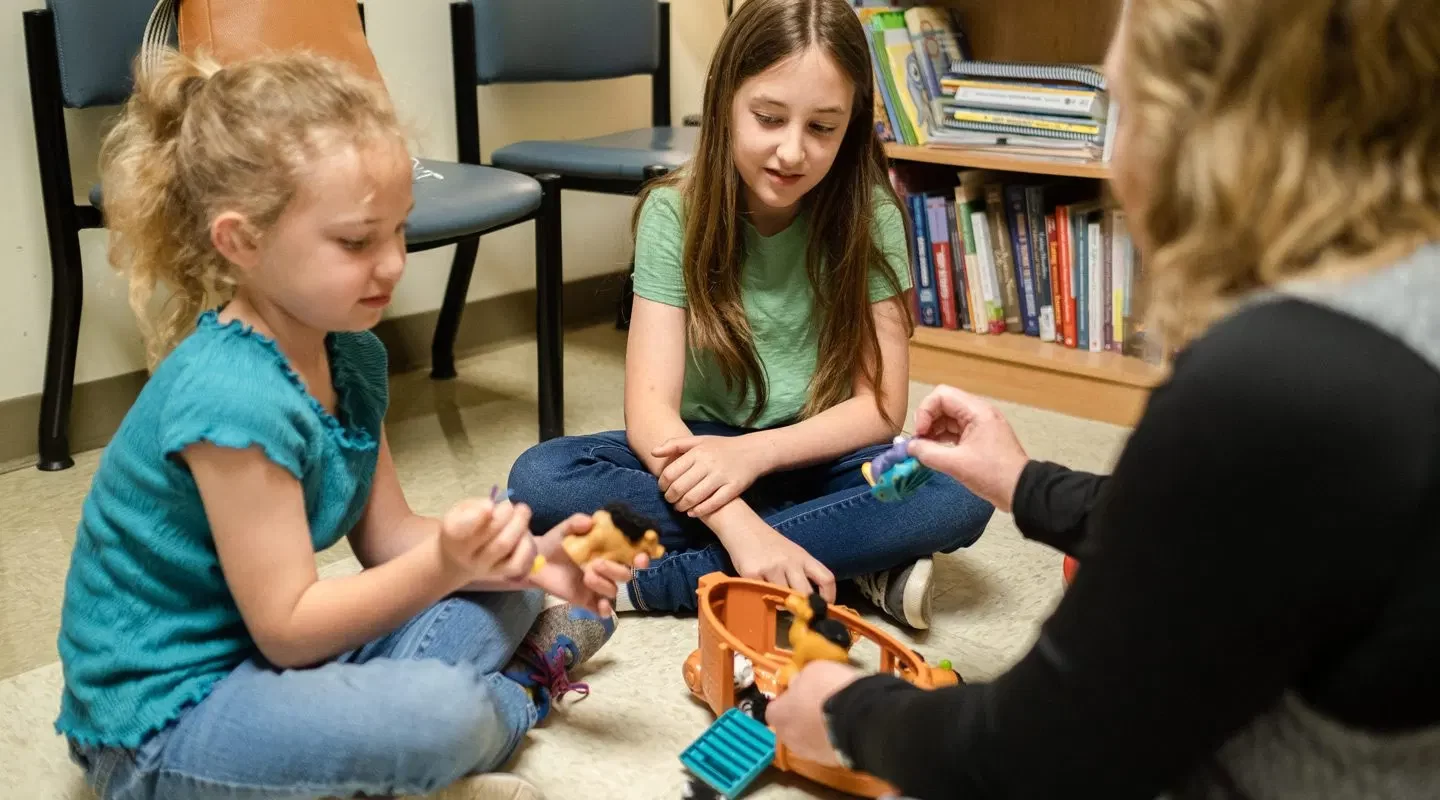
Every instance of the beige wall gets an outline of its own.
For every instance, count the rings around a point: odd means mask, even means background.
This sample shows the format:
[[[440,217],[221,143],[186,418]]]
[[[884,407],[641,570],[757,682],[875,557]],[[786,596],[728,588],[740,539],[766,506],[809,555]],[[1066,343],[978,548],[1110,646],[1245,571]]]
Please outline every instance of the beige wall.
[[[41,391],[50,293],[50,269],[36,163],[24,54],[21,11],[43,5],[39,0],[0,0],[0,281],[0,401]],[[448,0],[367,0],[369,36],[390,90],[414,131],[421,156],[454,159],[455,139],[448,25]],[[527,138],[572,138],[649,125],[649,83],[644,77],[578,84],[484,87],[479,90],[480,133],[485,159],[496,146]],[[82,233],[86,293],[76,379],[78,383],[143,369],[143,354],[122,285],[106,264],[104,231]],[[628,198],[566,193],[563,213],[567,280],[616,271],[628,262]],[[698,112],[705,68],[724,23],[723,0],[677,0],[672,3],[672,110],[677,124],[683,115]],[[470,295],[473,301],[533,287],[533,226],[526,224],[483,239]],[[438,308],[452,250],[446,248],[413,256],[390,314],[407,315]],[[71,113],[69,123],[77,187],[87,187],[93,178],[98,131],[110,111]]]

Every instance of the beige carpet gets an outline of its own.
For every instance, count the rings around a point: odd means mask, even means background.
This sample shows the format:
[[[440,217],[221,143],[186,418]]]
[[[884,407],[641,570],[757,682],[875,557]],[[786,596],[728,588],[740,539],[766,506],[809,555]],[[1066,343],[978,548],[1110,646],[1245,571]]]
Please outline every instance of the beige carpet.
[[[582,674],[594,690],[587,700],[565,704],[543,729],[535,730],[510,767],[538,784],[550,798],[676,798],[685,782],[677,755],[713,719],[706,708],[691,699],[681,677],[681,663],[696,644],[694,619],[626,615],[612,641]],[[49,474],[27,469],[0,476],[0,798],[79,799],[91,796],[52,729],[61,684],[54,645],[63,581],[81,503],[100,454],[86,452],[71,471]],[[419,373],[395,379],[388,431],[408,497],[418,511],[435,514],[465,494],[479,494],[504,481],[511,461],[536,440],[534,344],[521,342],[467,359],[456,382],[435,384]],[[1008,515],[997,515],[986,534],[970,550],[937,559],[935,626],[927,635],[906,638],[931,661],[949,657],[965,677],[977,681],[995,676],[1027,649],[1037,624],[1054,604],[1061,586],[1059,554],[1019,538]],[[578,434],[622,426],[624,336],[607,327],[574,332],[567,338],[567,430]],[[1032,456],[1087,469],[1106,469],[1122,443],[1127,430],[1025,407],[1001,404]],[[757,799],[836,796],[772,771],[751,796]],[[355,562],[343,545],[320,556],[327,574],[354,570]],[[930,387],[911,383],[912,408]]]

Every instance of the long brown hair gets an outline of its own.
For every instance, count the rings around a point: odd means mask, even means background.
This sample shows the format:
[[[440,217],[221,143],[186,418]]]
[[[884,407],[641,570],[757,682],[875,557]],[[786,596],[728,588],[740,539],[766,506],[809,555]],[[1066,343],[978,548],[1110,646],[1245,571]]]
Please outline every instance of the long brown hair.
[[[753,386],[756,403],[747,425],[759,417],[768,401],[767,385],[742,302],[741,267],[744,257],[741,180],[732,159],[733,102],[740,85],[778,63],[815,46],[830,56],[852,83],[854,94],[850,118],[831,170],[804,200],[810,218],[806,270],[813,292],[818,333],[817,366],[801,416],[810,417],[850,397],[857,374],[874,387],[876,404],[885,420],[899,426],[884,409],[883,365],[867,287],[872,270],[878,270],[897,296],[903,291],[900,279],[890,267],[872,233],[876,200],[885,199],[901,207],[888,178],[882,145],[873,128],[873,82],[865,32],[853,9],[843,0],[747,0],[726,27],[710,65],[703,100],[703,121],[695,156],[687,166],[650,184],[638,200],[633,223],[637,224],[648,193],[658,186],[676,186],[682,195],[684,212],[683,270],[688,306],[687,336],[692,347],[712,353],[728,386],[743,398]],[[907,332],[914,326],[905,304]]]
[[[346,65],[302,53],[264,56],[222,69],[170,51],[148,70],[137,63],[137,84],[118,122],[102,141],[101,164],[111,264],[130,279],[130,303],[145,336],[151,368],[185,335],[205,307],[233,296],[234,276],[230,265],[211,242],[210,224],[222,211],[240,211],[261,236],[278,219],[299,188],[299,173],[311,158],[338,144],[359,144],[403,134],[384,88],[358,75]],[[151,312],[151,301],[161,283],[169,294],[157,319]]]
[[[1117,39],[1119,76],[1125,92],[1115,166],[1143,186],[1136,216],[1147,259],[1151,322],[1164,333],[1167,345],[1182,346],[1249,293],[1297,279],[1336,277],[1383,267],[1425,241],[1440,240],[1440,24],[1440,3],[1428,0],[1129,0]]]

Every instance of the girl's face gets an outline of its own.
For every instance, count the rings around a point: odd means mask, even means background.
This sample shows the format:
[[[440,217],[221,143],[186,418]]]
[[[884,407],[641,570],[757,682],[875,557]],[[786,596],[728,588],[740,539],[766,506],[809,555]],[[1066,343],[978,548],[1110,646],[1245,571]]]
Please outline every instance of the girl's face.
[[[852,108],[854,87],[831,57],[820,49],[813,47],[778,63],[743,83],[735,94],[732,110],[732,157],[745,188],[746,211],[755,216],[794,216],[800,200],[826,176],[834,161],[844,137]]]
[[[260,244],[255,265],[245,280],[246,290],[260,294],[297,321],[317,331],[366,330],[379,322],[406,263],[404,225],[412,206],[412,163],[401,142],[375,142],[364,148],[340,147],[311,164],[301,177],[301,189]]]

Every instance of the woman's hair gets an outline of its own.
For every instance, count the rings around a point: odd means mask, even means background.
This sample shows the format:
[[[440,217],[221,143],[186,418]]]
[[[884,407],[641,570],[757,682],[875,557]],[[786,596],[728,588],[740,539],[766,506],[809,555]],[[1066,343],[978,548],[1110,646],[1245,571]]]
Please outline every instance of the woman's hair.
[[[210,225],[224,211],[244,214],[253,235],[262,235],[275,223],[297,192],[301,173],[310,159],[339,147],[369,143],[380,137],[401,137],[400,126],[383,87],[356,74],[345,66],[316,56],[293,54],[266,57],[219,69],[170,52],[152,70],[137,69],[136,86],[119,120],[101,144],[101,169],[111,263],[129,277],[131,303],[146,338],[148,360],[152,367],[189,331],[201,311],[233,294],[234,282],[231,266],[212,244]],[[157,315],[152,313],[152,300],[160,283],[170,292]]]
[[[1440,5],[1430,0],[1131,0],[1119,33],[1122,61],[1128,145],[1139,149],[1120,158],[1133,163],[1145,187],[1136,221],[1147,250],[1150,322],[1176,347],[1192,338],[1247,293],[1300,277],[1344,274],[1380,267],[1426,240],[1440,239]]]
[[[658,186],[675,185],[682,195],[684,211],[683,270],[688,308],[687,334],[692,347],[712,353],[728,386],[737,387],[743,398],[753,386],[756,403],[749,422],[759,417],[767,402],[767,386],[742,303],[741,268],[745,253],[741,179],[732,159],[733,101],[740,85],[780,62],[815,46],[831,57],[852,84],[854,97],[849,121],[831,170],[804,200],[810,217],[806,268],[813,291],[818,335],[818,361],[802,416],[809,417],[849,397],[857,372],[875,388],[877,407],[891,424],[883,403],[883,365],[867,287],[872,270],[878,270],[898,296],[903,288],[871,233],[877,192],[900,208],[889,182],[883,149],[873,127],[873,82],[866,36],[854,10],[843,0],[746,0],[726,28],[711,62],[704,91],[702,124],[696,154],[686,167],[654,182],[642,193],[633,215],[636,227],[648,193]]]

